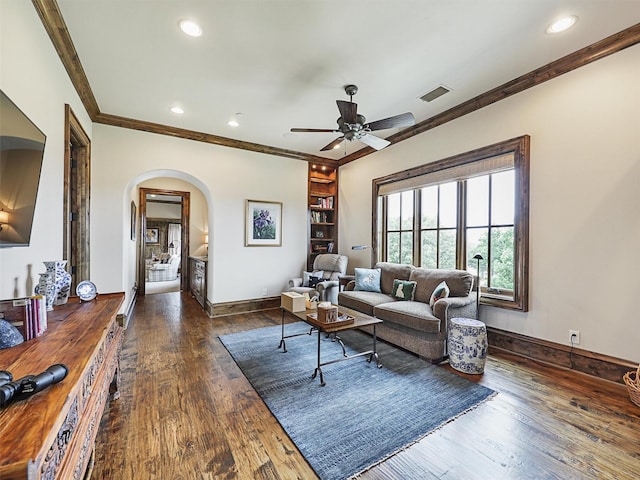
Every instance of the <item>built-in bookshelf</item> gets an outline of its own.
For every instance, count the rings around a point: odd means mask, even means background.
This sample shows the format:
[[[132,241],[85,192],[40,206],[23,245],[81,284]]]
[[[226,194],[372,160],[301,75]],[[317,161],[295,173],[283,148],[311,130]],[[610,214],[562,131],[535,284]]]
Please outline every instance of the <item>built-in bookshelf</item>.
[[[310,164],[308,179],[308,206],[309,216],[307,269],[311,270],[315,258],[318,254],[327,253],[337,253],[338,211],[338,178],[337,169],[327,166]]]

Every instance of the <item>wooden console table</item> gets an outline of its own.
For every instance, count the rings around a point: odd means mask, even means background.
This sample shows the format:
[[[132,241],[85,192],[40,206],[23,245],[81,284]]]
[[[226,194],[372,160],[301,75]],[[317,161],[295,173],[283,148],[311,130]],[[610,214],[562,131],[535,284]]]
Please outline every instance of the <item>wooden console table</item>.
[[[10,371],[16,380],[28,375],[41,373],[53,364],[62,363],[68,367],[69,373],[65,379],[24,400],[12,402],[0,412],[0,480],[32,479],[83,479],[92,461],[95,438],[108,397],[117,398],[120,372],[119,355],[123,337],[123,330],[116,321],[116,316],[124,298],[124,293],[100,294],[94,301],[80,304],[77,297],[70,298],[68,304],[55,307],[48,315],[48,329],[42,336],[11,348],[0,351],[0,369]]]

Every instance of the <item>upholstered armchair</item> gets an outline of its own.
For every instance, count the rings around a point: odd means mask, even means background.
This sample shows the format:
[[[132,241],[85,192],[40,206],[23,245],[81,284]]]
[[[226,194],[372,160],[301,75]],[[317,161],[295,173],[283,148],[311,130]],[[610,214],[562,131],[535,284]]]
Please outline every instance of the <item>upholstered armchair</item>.
[[[310,298],[317,296],[320,301],[328,301],[337,305],[337,298],[339,290],[339,276],[344,275],[347,269],[348,257],[343,255],[335,254],[321,254],[315,257],[312,272],[303,272],[303,277],[294,278],[289,281],[289,291],[303,294],[308,293]]]
[[[147,281],[151,282],[168,281],[176,279],[178,275],[178,270],[180,266],[181,257],[177,255],[172,255],[167,258],[166,263],[154,263],[147,268]]]

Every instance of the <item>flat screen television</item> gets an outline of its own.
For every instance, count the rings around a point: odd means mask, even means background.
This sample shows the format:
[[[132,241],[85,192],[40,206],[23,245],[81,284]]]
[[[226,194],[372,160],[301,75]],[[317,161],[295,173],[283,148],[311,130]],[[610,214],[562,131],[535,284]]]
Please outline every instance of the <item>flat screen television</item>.
[[[46,136],[0,89],[0,247],[15,247],[28,246],[30,243],[38,189],[41,173]]]

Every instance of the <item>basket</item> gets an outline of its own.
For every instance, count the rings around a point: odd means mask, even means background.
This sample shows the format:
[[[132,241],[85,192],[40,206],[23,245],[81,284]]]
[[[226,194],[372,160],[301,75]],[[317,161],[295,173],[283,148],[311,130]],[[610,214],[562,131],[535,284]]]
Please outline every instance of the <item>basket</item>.
[[[640,364],[637,371],[631,371],[624,374],[623,379],[627,387],[630,399],[634,404],[640,407]]]

